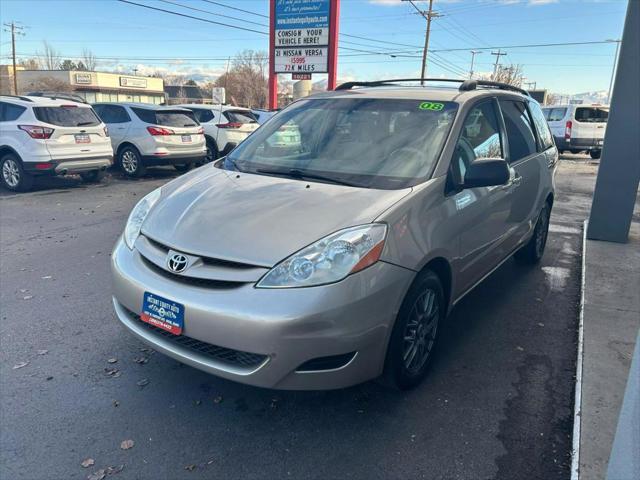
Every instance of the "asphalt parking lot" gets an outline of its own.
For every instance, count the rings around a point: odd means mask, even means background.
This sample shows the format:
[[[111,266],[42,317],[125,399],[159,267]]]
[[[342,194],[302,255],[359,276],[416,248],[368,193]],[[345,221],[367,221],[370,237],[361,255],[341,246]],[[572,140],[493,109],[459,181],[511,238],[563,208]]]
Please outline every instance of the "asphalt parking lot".
[[[48,180],[28,194],[0,193],[0,343],[0,479],[74,479],[112,477],[116,479],[235,478],[289,478],[566,479],[569,475],[580,269],[581,227],[589,208],[597,166],[583,157],[571,156],[560,163],[549,241],[542,265],[529,269],[508,261],[456,307],[448,322],[427,380],[416,390],[398,393],[372,382],[344,390],[324,392],[279,392],[245,386],[218,379],[149,350],[122,329],[112,314],[108,256],[132,206],[143,195],[176,175],[172,170],[158,170],[139,181],[124,180],[115,174],[99,185],[84,185],[74,178]],[[124,440],[134,440],[131,449],[121,449]],[[89,458],[95,461],[85,469],[80,463]]]

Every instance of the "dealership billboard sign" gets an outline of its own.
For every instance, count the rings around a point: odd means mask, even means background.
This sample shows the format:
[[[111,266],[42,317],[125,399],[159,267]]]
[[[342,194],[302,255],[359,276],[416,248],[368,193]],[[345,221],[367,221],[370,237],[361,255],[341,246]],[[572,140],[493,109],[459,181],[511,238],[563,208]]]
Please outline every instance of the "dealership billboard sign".
[[[276,0],[275,11],[275,52],[275,73],[328,73],[328,58],[330,11],[330,0]]]

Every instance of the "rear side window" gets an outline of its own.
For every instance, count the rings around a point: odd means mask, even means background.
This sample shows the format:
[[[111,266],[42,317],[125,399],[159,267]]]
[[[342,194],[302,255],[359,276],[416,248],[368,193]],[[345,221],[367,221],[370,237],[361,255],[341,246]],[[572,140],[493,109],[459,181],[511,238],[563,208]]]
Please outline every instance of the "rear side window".
[[[257,120],[255,116],[252,112],[231,110],[228,110],[222,113],[227,118],[230,123],[257,123]]]
[[[55,125],[67,127],[92,126],[100,125],[101,121],[91,108],[72,106],[60,106],[56,107],[34,107],[33,110],[37,119],[43,122]]]
[[[546,109],[545,117],[546,117],[548,122],[557,121],[562,121],[564,118],[566,114],[567,110],[566,108],[552,108],[550,109]]]
[[[95,105],[93,108],[99,116],[104,122],[109,124],[120,123],[125,123],[131,120],[124,107],[113,105]]]
[[[27,108],[21,106],[12,104],[5,102],[0,102],[0,121],[4,122],[8,121],[12,121],[18,119]]]
[[[512,163],[537,152],[535,136],[533,132],[532,122],[525,105],[523,102],[507,100],[500,100],[499,102],[504,118],[509,149],[509,156],[508,161]]]
[[[204,123],[209,122],[214,119],[214,115],[212,111],[211,110],[199,109],[195,109],[191,110],[193,111],[195,118],[199,121],[197,122]]]
[[[554,145],[554,141],[548,125],[540,106],[534,102],[530,102],[529,107],[538,135],[541,150],[546,150]]]
[[[609,113],[608,109],[593,107],[577,107],[575,113],[575,119],[577,122],[594,123],[606,123],[608,119],[608,115]]]
[[[153,124],[172,127],[190,127],[199,125],[198,124],[192,111],[177,110],[173,111],[169,110],[156,111],[148,109],[133,107],[132,110],[143,122]]]

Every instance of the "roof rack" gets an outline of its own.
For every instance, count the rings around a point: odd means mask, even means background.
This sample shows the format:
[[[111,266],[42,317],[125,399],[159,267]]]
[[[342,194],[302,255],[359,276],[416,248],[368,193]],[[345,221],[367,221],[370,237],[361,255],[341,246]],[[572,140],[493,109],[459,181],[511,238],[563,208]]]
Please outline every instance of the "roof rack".
[[[394,79],[370,81],[355,81],[343,83],[337,86],[335,90],[349,90],[355,87],[369,87],[390,86],[400,82],[416,81],[433,82],[445,82],[460,83],[459,91],[469,91],[477,89],[479,87],[495,88],[499,89],[515,91],[525,95],[530,96],[526,90],[505,83],[482,80],[468,80],[444,78],[427,78],[423,79],[417,78],[407,78],[405,79]]]
[[[10,95],[4,94],[1,96],[7,97],[20,99],[20,100],[29,102],[33,102],[33,100],[27,97],[18,95]]]
[[[29,92],[27,95],[38,97],[47,98],[54,100],[67,100],[79,103],[87,104],[88,102],[80,96],[72,93],[58,92]]]

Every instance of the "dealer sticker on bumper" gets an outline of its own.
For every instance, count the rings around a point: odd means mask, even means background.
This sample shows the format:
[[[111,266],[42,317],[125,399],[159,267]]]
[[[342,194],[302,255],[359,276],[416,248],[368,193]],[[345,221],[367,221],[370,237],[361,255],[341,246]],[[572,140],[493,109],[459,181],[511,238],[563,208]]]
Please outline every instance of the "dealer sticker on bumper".
[[[163,329],[175,335],[181,335],[184,324],[184,305],[145,291],[143,298],[142,312],[140,317],[142,321]]]

